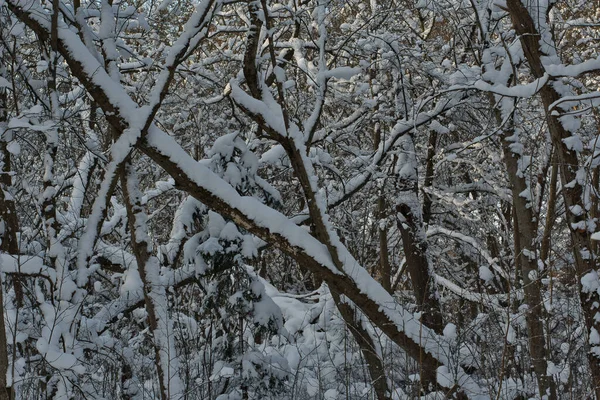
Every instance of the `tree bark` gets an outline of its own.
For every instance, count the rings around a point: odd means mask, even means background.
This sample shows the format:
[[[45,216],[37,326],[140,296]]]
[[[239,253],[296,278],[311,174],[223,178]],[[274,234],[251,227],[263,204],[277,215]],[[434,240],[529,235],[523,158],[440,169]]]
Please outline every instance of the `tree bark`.
[[[398,227],[401,233],[408,271],[417,303],[423,313],[421,319],[425,324],[441,335],[444,328],[441,313],[441,308],[438,300],[427,254],[427,245],[423,221],[422,210],[418,195],[417,163],[414,154],[414,143],[411,135],[406,135],[403,151],[406,158],[399,161],[400,175],[398,179],[398,195],[396,205]]]
[[[515,256],[519,258],[525,301],[528,307],[526,315],[526,320],[528,335],[529,350],[539,389],[541,395],[548,394],[550,399],[556,399],[556,387],[552,377],[547,376],[547,360],[548,352],[545,337],[543,320],[544,314],[543,301],[541,293],[541,275],[538,269],[538,251],[536,243],[537,227],[530,202],[520,194],[530,189],[527,184],[524,177],[520,177],[518,171],[518,159],[511,149],[512,141],[508,139],[514,132],[505,132],[503,143],[504,159],[511,186],[515,219],[517,219],[513,235],[518,238]]]
[[[344,320],[348,325],[349,330],[358,344],[362,354],[366,361],[374,391],[378,400],[391,400],[389,388],[387,382],[386,373],[383,362],[378,353],[372,337],[362,325],[360,318],[357,317],[356,310],[350,305],[344,302],[338,292],[331,291],[335,304]]]
[[[151,257],[149,249],[150,244],[144,238],[147,232],[141,232],[142,237],[139,236],[138,227],[136,223],[139,217],[144,218],[140,214],[144,213],[140,198],[136,194],[132,185],[137,185],[137,182],[131,180],[131,174],[135,173],[130,162],[126,162],[125,166],[121,169],[120,176],[126,206],[128,225],[131,237],[131,243],[136,260],[139,274],[143,284],[144,300],[147,317],[148,325],[153,337],[157,371],[160,390],[160,396],[161,400],[169,400],[168,372],[163,369],[165,353],[164,355],[161,348],[156,342],[156,335],[158,335],[158,318],[154,302],[150,294],[154,290],[152,280],[148,278],[147,265]]]
[[[0,173],[0,206],[0,253],[17,254],[19,249],[17,238],[17,233],[19,226],[14,201],[8,192],[4,192],[11,186],[10,167],[10,153],[8,152],[5,134],[5,126],[7,121],[6,106],[6,91],[0,90]],[[13,396],[13,388],[8,386],[7,380],[8,362],[8,345],[5,330],[5,323],[3,301],[3,284],[0,279],[0,400],[10,400]],[[15,293],[18,297],[22,291],[15,287]]]
[[[547,111],[546,119],[551,138],[557,155],[557,160],[561,167],[560,171],[562,187],[562,192],[572,244],[575,262],[575,267],[580,283],[582,277],[597,271],[596,258],[591,252],[593,248],[585,220],[585,212],[586,208],[582,201],[583,187],[577,182],[576,177],[579,167],[578,155],[576,151],[568,148],[563,140],[572,136],[566,130],[556,115]],[[546,73],[542,60],[542,53],[540,47],[540,40],[541,36],[528,10],[520,0],[507,0],[506,4],[516,32],[520,37],[520,41],[531,71],[534,78],[541,78]],[[600,319],[595,318],[597,311],[596,305],[600,303],[600,296],[596,290],[589,293],[580,286],[579,295],[589,336],[593,332],[600,332]],[[588,359],[595,396],[600,399],[600,348],[597,343],[588,353]],[[553,88],[552,80],[540,89],[540,94],[544,107],[549,110],[551,105],[562,96]],[[573,213],[578,207],[582,212]]]

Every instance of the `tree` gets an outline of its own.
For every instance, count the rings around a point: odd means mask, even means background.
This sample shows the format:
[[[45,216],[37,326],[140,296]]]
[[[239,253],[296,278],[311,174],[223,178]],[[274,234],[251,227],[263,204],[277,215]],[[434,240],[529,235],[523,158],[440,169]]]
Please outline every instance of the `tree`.
[[[480,2],[303,2],[84,2],[6,0],[2,5],[0,41],[1,264],[7,337],[0,358],[9,398],[261,398],[359,398],[365,394],[381,399],[444,395],[449,398],[558,398],[558,393],[600,397],[595,310],[598,292],[595,240],[598,190],[595,74],[600,64],[594,45],[580,52],[579,45],[594,34],[589,23],[597,17],[583,4],[507,1],[505,5]],[[585,333],[574,327],[585,321]]]

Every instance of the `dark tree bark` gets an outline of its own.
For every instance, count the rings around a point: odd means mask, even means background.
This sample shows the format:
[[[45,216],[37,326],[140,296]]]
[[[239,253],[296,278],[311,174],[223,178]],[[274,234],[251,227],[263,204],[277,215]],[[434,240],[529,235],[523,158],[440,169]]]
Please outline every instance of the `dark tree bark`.
[[[572,136],[563,126],[559,119],[559,115],[547,111],[546,120],[559,165],[562,187],[562,194],[566,210],[566,216],[569,227],[578,281],[587,274],[597,270],[597,258],[591,253],[593,249],[589,232],[586,228],[581,229],[579,222],[585,223],[586,214],[570,212],[578,206],[583,213],[586,208],[582,201],[583,188],[576,180],[576,175],[580,165],[577,152],[573,149],[569,149],[563,140]],[[540,79],[546,73],[542,60],[542,52],[540,48],[540,40],[541,36],[528,10],[520,0],[507,0],[506,5],[512,20],[514,29],[519,36],[521,44],[533,76]],[[600,333],[600,319],[595,318],[597,311],[596,304],[600,304],[600,295],[595,290],[590,293],[584,292],[580,286],[579,295],[589,336],[593,329]],[[590,351],[588,357],[594,393],[600,399],[600,360],[595,353]],[[540,95],[545,109],[549,110],[551,105],[561,98],[560,94],[553,88],[552,80],[540,89]]]

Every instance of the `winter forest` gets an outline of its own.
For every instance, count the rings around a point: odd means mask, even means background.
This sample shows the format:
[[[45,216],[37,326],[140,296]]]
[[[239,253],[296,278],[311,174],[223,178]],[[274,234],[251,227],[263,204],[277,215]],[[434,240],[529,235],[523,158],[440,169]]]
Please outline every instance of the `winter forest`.
[[[0,339],[0,400],[211,400],[600,399],[600,2],[596,0],[86,0],[0,0]]]

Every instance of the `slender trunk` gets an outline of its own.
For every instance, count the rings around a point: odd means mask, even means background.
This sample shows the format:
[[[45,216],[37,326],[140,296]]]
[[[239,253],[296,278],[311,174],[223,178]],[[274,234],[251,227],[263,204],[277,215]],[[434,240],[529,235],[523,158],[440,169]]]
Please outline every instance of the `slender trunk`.
[[[559,167],[556,161],[556,156],[554,155],[552,159],[553,160],[553,164],[551,168],[551,177],[547,205],[547,209],[544,230],[541,241],[541,247],[540,258],[547,268],[549,267],[549,262],[548,258],[550,253],[551,239],[552,227],[554,226],[556,207],[557,184]]]
[[[5,137],[5,127],[7,119],[6,108],[6,90],[0,93],[0,205],[0,225],[3,227],[0,230],[0,253],[6,252],[10,254],[18,254],[19,248],[17,238],[17,232],[19,227],[14,200],[5,191],[11,186],[11,179],[8,173],[10,170],[10,154],[7,149]],[[8,386],[7,378],[8,364],[8,345],[6,336],[3,301],[3,284],[0,279],[0,400],[10,400],[13,396],[13,388]],[[20,282],[15,288],[15,293],[18,298],[22,290],[18,290],[20,287]]]
[[[530,189],[527,184],[524,177],[520,177],[518,171],[518,160],[516,156],[511,150],[512,141],[508,139],[512,132],[505,134],[503,142],[504,159],[511,186],[515,220],[513,235],[518,239],[517,251],[515,255],[519,260],[519,264],[521,268],[521,277],[523,281],[523,289],[528,310],[526,316],[529,347],[532,363],[536,376],[540,395],[549,395],[549,399],[556,399],[556,389],[554,381],[547,374],[547,356],[548,352],[545,338],[543,321],[544,313],[543,302],[541,292],[541,277],[538,270],[537,246],[535,242],[537,234],[537,225],[535,221],[531,205],[521,194]]]
[[[397,224],[401,234],[407,266],[417,303],[423,313],[421,319],[425,324],[440,334],[443,330],[443,324],[440,305],[437,296],[427,254],[427,247],[420,202],[418,198],[418,188],[416,160],[414,156],[414,147],[413,138],[408,135],[405,139],[403,152],[406,159],[400,161],[401,172],[398,181],[398,195],[396,207],[397,213]],[[410,171],[405,168],[408,164]]]
[[[377,276],[384,289],[390,293],[392,293],[392,286],[391,265],[389,260],[388,239],[388,229],[386,221],[387,215],[387,205],[385,199],[384,189],[382,188],[377,200],[376,220],[378,236],[379,236],[379,249],[380,253],[377,268]],[[373,148],[375,152],[378,148],[381,141],[381,126],[378,122],[374,127],[373,136]]]
[[[366,329],[363,327],[360,318],[356,315],[357,311],[349,304],[342,300],[340,294],[334,290],[331,291],[334,301],[344,320],[346,322],[351,333],[358,344],[362,354],[366,361],[374,391],[378,400],[391,400],[389,388],[387,382],[385,367],[377,351],[373,339]]]
[[[442,334],[444,328],[441,309],[427,255],[427,246],[420,202],[418,198],[418,184],[417,165],[414,150],[414,142],[411,135],[407,135],[404,139],[402,155],[399,161],[398,196],[396,205],[397,217],[397,225],[401,234],[408,272],[417,304],[421,313],[421,320],[423,324],[434,330],[437,334]],[[436,369],[434,365],[430,365],[421,361],[421,385],[425,392],[435,387],[436,379]]]
[[[380,196],[378,200],[378,209],[379,219],[378,223],[379,243],[380,254],[379,259],[379,274],[378,274],[380,282],[385,290],[392,293],[391,278],[392,280],[391,271],[391,265],[389,260],[388,237],[387,225],[380,223],[386,218],[385,214],[386,206],[384,197]]]
[[[562,187],[562,193],[565,205],[566,217],[570,231],[577,275],[578,275],[578,285],[583,277],[595,275],[597,267],[594,254],[589,254],[593,248],[587,226],[585,212],[586,208],[582,201],[583,189],[582,185],[577,182],[576,176],[579,169],[578,153],[573,149],[569,149],[563,140],[572,136],[565,129],[561,123],[558,115],[547,112],[546,119],[551,138],[557,155],[557,161],[561,165],[560,172]],[[506,4],[516,32],[520,37],[520,41],[531,71],[535,78],[541,78],[545,73],[540,46],[540,34],[537,30],[533,20],[527,9],[520,0],[507,0]],[[600,320],[594,317],[597,313],[596,305],[600,303],[600,296],[597,290],[588,290],[584,287],[580,287],[579,296],[589,337],[595,337],[592,333],[600,332]],[[591,379],[596,397],[600,399],[600,360],[596,354],[599,348],[599,343],[592,343],[593,349],[587,353],[591,375]],[[550,82],[540,89],[540,95],[545,109],[549,110],[551,105],[561,97]]]
[[[142,280],[145,306],[149,328],[153,338],[156,361],[156,365],[159,383],[161,400],[170,400],[172,395],[170,385],[172,374],[170,370],[170,357],[174,357],[166,347],[164,341],[169,339],[165,337],[169,332],[162,329],[168,324],[165,320],[167,316],[166,312],[160,312],[157,307],[167,308],[166,296],[162,296],[166,304],[156,304],[155,298],[157,294],[164,294],[164,288],[158,288],[158,261],[150,254],[150,244],[145,230],[147,218],[141,203],[141,197],[137,188],[137,180],[132,166],[128,161],[120,173],[121,177],[122,187],[125,200],[132,247],[137,263],[139,275]]]
[[[438,134],[436,130],[432,130],[429,136],[429,140],[427,152],[426,167],[424,182],[424,188],[428,188],[432,187],[434,178],[434,159],[436,152],[437,140]],[[424,190],[423,193],[424,198],[423,205],[423,221],[427,226],[430,222],[432,214],[432,200],[431,195]]]
[[[541,278],[538,268],[538,247],[536,243],[538,223],[533,211],[532,200],[525,195],[532,190],[529,186],[525,176],[519,169],[519,159],[521,155],[511,150],[518,140],[512,120],[507,122],[503,130],[502,145],[504,161],[511,188],[514,220],[513,231],[515,246],[515,263],[518,267],[517,280],[522,279],[525,302],[528,308],[526,316],[529,350],[537,382],[540,395],[548,395],[550,399],[556,399],[556,387],[552,377],[547,376],[547,358],[549,353],[544,332],[544,313],[542,294]],[[496,121],[500,126],[503,122],[501,112],[497,107],[494,111]],[[490,105],[494,106],[495,102],[494,96],[489,94]]]

